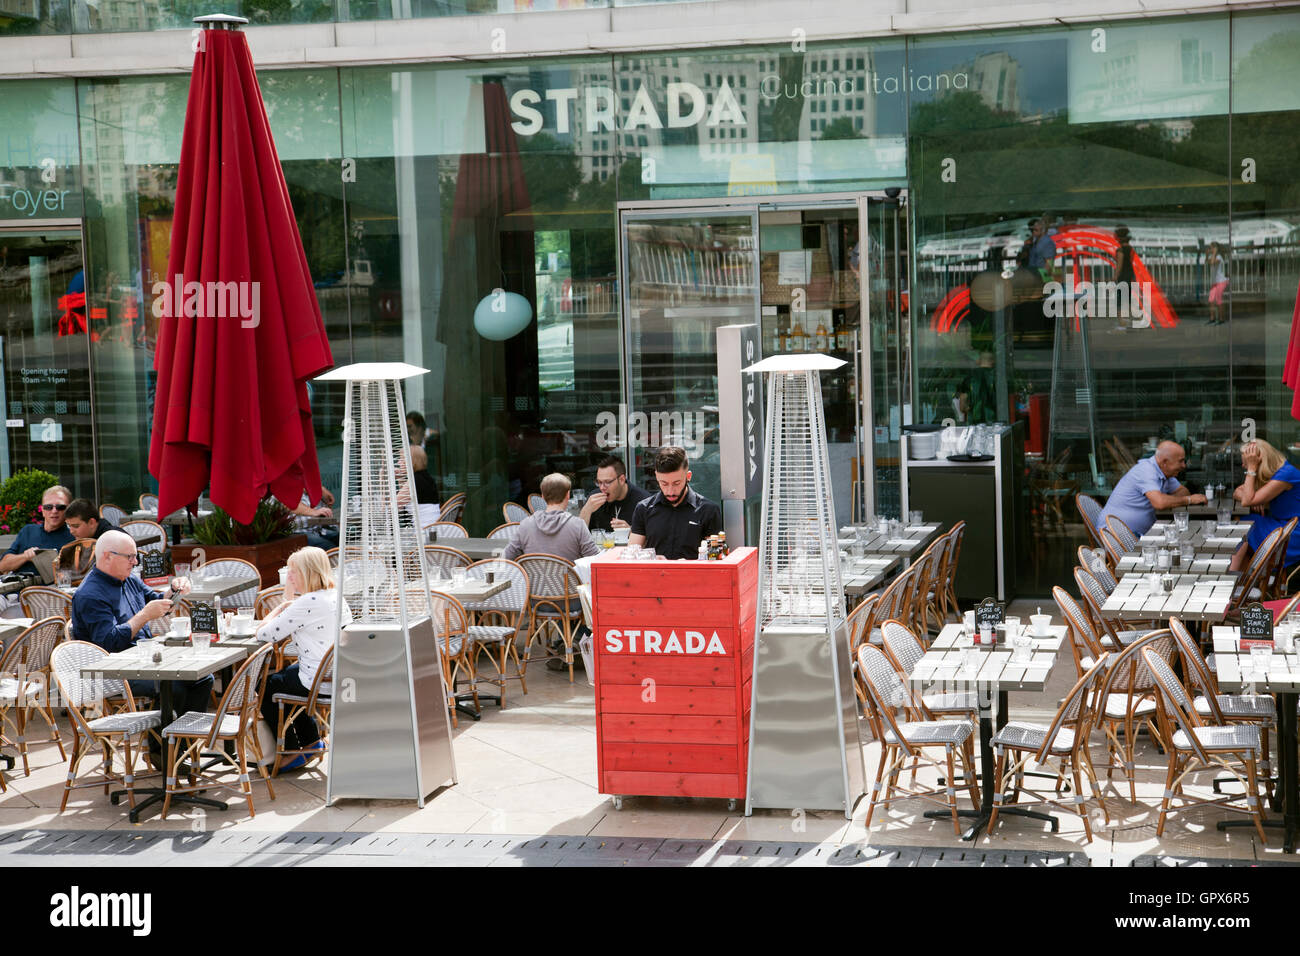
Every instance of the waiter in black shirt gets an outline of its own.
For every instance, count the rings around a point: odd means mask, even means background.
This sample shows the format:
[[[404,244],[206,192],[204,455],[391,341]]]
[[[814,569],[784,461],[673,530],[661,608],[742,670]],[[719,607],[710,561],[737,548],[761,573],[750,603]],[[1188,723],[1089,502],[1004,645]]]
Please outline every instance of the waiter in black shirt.
[[[610,531],[621,528],[629,528],[632,515],[637,504],[650,494],[627,480],[625,464],[619,457],[609,456],[598,462],[596,474],[597,493],[589,496],[579,515],[590,529]]]
[[[655,475],[660,491],[639,503],[633,512],[629,545],[653,548],[657,554],[672,559],[696,559],[700,542],[724,529],[719,506],[693,491],[689,486],[691,476],[684,448],[664,445],[659,451],[654,462]]]

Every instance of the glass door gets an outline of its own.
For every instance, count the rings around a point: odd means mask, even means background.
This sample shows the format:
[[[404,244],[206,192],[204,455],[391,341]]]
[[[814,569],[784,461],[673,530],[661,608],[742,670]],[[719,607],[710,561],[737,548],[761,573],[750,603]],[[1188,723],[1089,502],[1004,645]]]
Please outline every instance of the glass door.
[[[627,450],[629,475],[632,480],[653,492],[652,461],[658,446],[678,445],[687,450],[695,491],[718,503],[720,499],[716,328],[724,325],[758,323],[757,212],[753,208],[683,207],[661,212],[630,210],[622,212],[625,342],[629,401],[615,420],[616,435],[604,433],[602,445],[618,444]]]
[[[79,228],[60,227],[42,228],[38,225],[0,231],[0,393],[4,401],[5,435],[0,444],[0,479],[6,479],[16,471],[30,467],[50,472],[77,496],[96,497],[88,342],[95,316],[86,303],[82,240]]]
[[[851,258],[854,270],[859,273],[864,300],[857,358],[859,379],[869,383],[862,396],[863,446],[860,480],[862,515],[883,514],[897,518],[901,509],[899,447],[901,427],[931,418],[918,416],[911,403],[911,318],[909,312],[909,263],[906,194],[898,190],[887,190],[884,196],[863,196],[858,203],[863,235]]]

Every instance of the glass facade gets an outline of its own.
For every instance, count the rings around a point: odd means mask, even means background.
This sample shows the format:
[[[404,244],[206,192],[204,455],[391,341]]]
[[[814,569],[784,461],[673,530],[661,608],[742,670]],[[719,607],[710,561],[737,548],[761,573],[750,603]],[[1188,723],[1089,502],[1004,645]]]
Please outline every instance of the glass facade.
[[[1026,461],[1020,500],[1030,533],[1020,572],[1021,591],[1040,593],[1064,576],[1082,539],[1071,495],[1104,494],[1154,437],[1186,439],[1190,484],[1232,481],[1230,443],[1246,419],[1279,447],[1296,439],[1281,373],[1300,268],[1295,129],[1300,128],[1300,12],[1264,11],[1079,26],[775,46],[442,64],[266,71],[259,78],[337,363],[400,358],[431,370],[407,384],[407,405],[427,418],[430,464],[444,495],[465,491],[470,532],[484,534],[549,471],[565,471],[587,484],[604,449],[630,452],[636,482],[647,450],[666,436],[634,433],[630,414],[645,411],[699,453],[701,490],[717,495],[716,384],[712,382],[712,326],[745,313],[761,321],[766,352],[816,340],[854,363],[861,340],[873,387],[867,404],[855,369],[823,383],[842,488],[859,479],[855,442],[863,435],[874,455],[875,505],[897,508],[897,430],[909,422],[1022,420]],[[146,469],[154,335],[151,287],[165,269],[188,76],[121,77],[0,83],[0,244],[9,254],[0,284],[11,315],[4,330],[5,401],[59,407],[64,446],[10,427],[0,471],[32,461],[77,481],[77,489],[125,506],[153,485]],[[33,19],[43,31],[152,29],[189,24],[180,5],[75,3]],[[493,11],[465,3],[379,8],[362,0],[228,10],[273,23]],[[325,484],[338,481],[340,394],[313,385],[313,405]],[[66,395],[13,391],[35,358],[68,376]],[[62,335],[60,300],[84,284],[85,332]],[[35,246],[20,220],[59,222]],[[63,272],[80,255],[85,275]]]

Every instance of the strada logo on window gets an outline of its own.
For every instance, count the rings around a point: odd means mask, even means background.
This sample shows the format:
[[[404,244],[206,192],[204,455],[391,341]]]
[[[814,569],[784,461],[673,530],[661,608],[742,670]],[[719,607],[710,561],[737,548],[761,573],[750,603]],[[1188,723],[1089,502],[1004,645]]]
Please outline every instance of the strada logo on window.
[[[716,654],[725,656],[727,652],[715,630],[707,639],[701,631],[685,630],[680,637],[676,630],[671,630],[666,637],[661,632],[651,629],[625,629],[608,629],[605,634],[605,652],[611,654]]]
[[[583,110],[580,114],[587,132],[647,129],[680,128],[702,125],[714,127],[726,122],[743,127],[747,120],[738,100],[727,81],[723,80],[716,89],[706,92],[692,82],[669,82],[665,89],[666,124],[647,87],[639,84],[635,94],[625,105],[625,114],[618,117],[619,96],[610,86],[591,86],[583,90]],[[518,135],[531,136],[541,131],[547,119],[537,105],[545,99],[553,104],[553,131],[562,135],[571,131],[571,110],[579,95],[578,88],[547,89],[544,94],[532,89],[520,89],[510,97],[510,108],[516,119],[511,125]]]

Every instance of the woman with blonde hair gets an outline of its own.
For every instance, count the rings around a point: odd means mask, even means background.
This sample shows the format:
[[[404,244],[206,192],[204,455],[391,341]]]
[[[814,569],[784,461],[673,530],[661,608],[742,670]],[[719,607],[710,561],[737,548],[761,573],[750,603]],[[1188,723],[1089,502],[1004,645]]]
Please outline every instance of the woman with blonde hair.
[[[298,662],[268,676],[261,706],[262,715],[272,729],[277,728],[278,708],[274,701],[274,694],[283,693],[307,696],[323,657],[334,644],[338,631],[339,597],[326,551],[309,545],[289,555],[284,601],[270,612],[260,625],[257,634],[259,640],[270,643],[289,637],[297,644]],[[319,732],[313,718],[301,713],[285,731],[285,750],[306,750],[319,748]],[[342,624],[349,624],[353,618],[345,601],[342,606]],[[304,763],[306,758],[298,757],[284,767],[290,770]],[[321,695],[331,694],[330,684],[327,680],[321,686]]]
[[[1265,440],[1257,439],[1242,446],[1241,455],[1246,480],[1234,490],[1233,497],[1255,512],[1251,517],[1253,524],[1247,539],[1247,546],[1236,553],[1231,564],[1232,570],[1242,570],[1269,533],[1300,514],[1300,470],[1290,464],[1284,454]],[[1287,544],[1287,555],[1284,563],[1288,568],[1300,561],[1300,534],[1293,534]]]

